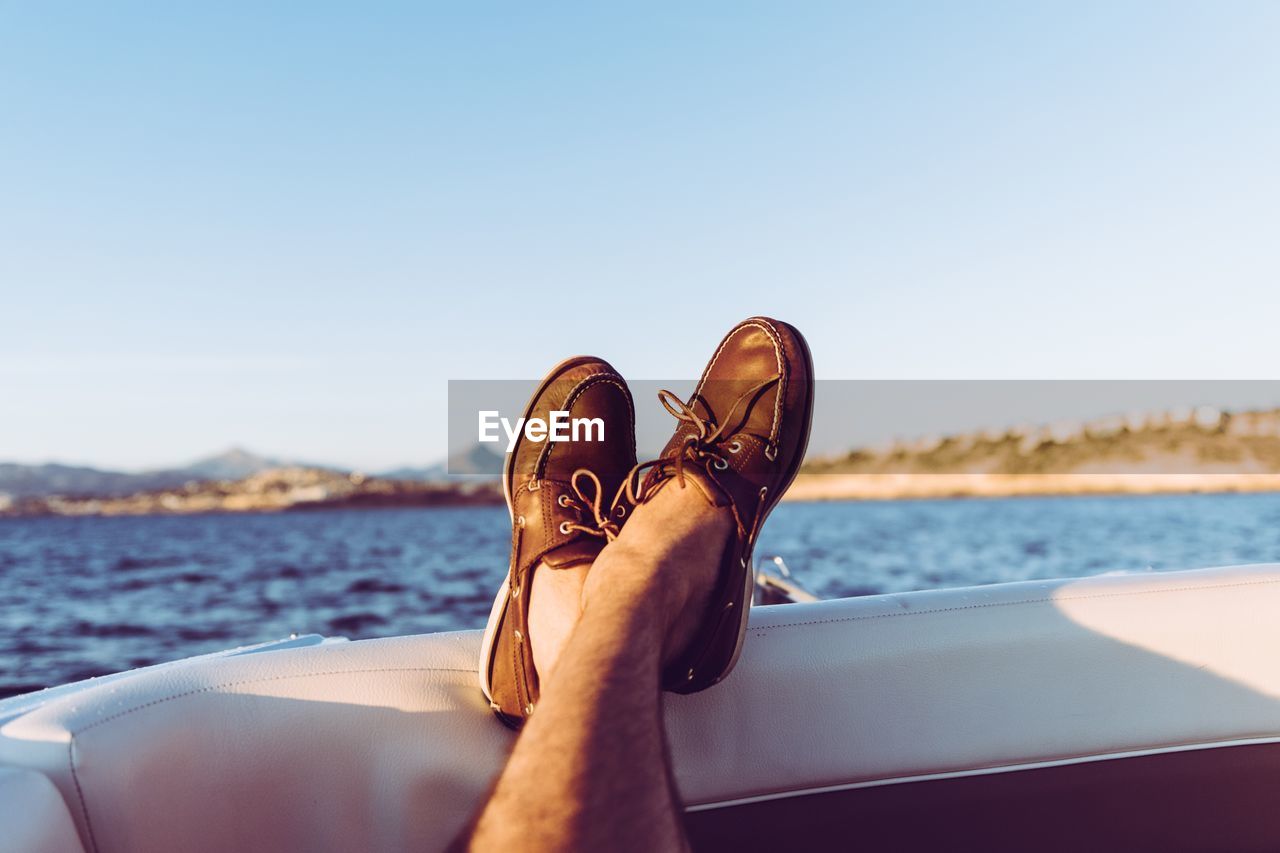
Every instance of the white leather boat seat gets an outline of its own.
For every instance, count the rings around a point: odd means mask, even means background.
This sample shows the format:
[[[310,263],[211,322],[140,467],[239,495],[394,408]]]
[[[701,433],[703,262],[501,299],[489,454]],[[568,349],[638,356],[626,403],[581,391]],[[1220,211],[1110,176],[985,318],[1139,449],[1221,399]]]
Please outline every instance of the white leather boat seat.
[[[84,853],[76,829],[62,797],[47,777],[37,771],[8,767],[0,767],[0,850],[27,853]]]
[[[703,848],[893,847],[897,849],[1073,849],[1088,837],[1096,849],[1280,849],[1280,822],[1273,795],[1280,787],[1280,565],[1156,573],[882,596],[756,609],[739,669],[713,690],[667,700],[670,739],[692,835]],[[37,771],[55,786],[88,853],[200,851],[385,851],[442,849],[470,816],[500,768],[514,736],[493,718],[475,683],[478,631],[336,644],[192,661],[55,696],[0,724],[0,766]]]

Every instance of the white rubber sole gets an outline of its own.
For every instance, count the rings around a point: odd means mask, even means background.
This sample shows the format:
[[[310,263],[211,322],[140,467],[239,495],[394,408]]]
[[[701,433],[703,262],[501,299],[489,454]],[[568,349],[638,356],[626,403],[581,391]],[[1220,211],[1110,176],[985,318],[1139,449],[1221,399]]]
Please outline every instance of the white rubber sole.
[[[503,579],[495,597],[487,625],[484,633],[480,652],[479,679],[479,686],[486,699],[493,705],[493,698],[489,675],[492,665],[491,658],[496,637],[497,627],[505,614],[506,605],[509,600],[509,577]]]

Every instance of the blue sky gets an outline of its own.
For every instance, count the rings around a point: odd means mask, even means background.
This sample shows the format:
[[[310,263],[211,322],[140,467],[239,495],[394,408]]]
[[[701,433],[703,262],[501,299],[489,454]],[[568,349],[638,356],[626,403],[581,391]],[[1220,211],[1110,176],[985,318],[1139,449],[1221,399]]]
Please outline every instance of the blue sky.
[[[753,312],[789,319],[809,335],[821,378],[1274,378],[1280,355],[1275,293],[1279,277],[1280,5],[1272,3],[903,3],[543,4],[0,4],[0,459],[71,461],[134,468],[178,463],[235,443],[270,453],[376,468],[443,455],[447,378],[535,378],[566,354],[594,351],[638,379],[695,375],[726,327]]]

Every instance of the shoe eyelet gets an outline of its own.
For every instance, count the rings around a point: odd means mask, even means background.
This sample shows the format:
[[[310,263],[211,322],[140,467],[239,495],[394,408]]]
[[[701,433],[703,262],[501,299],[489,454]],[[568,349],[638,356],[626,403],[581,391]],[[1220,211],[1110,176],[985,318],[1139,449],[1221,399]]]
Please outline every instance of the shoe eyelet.
[[[518,598],[521,591],[521,586],[517,585],[510,588],[510,594],[512,598]]]
[[[763,500],[767,494],[768,488],[767,486],[762,486],[759,492],[759,497]]]
[[[532,714],[534,710],[534,705],[530,703],[524,706],[524,713],[528,716]]]
[[[770,444],[765,448],[764,453],[765,457],[770,461],[776,461],[778,451],[775,445]]]
[[[742,568],[746,568],[748,564],[746,557],[745,556],[740,558],[740,564]]]
[[[733,440],[727,447],[728,451],[733,454],[739,453],[742,449],[742,443],[737,440]]]
[[[687,673],[686,677],[686,681],[692,681],[694,677],[694,669],[690,668]]]
[[[519,643],[523,642],[523,636],[522,632],[517,628],[514,632],[514,637],[516,642]]]
[[[570,524],[568,521],[560,523],[559,530],[562,535],[568,535],[571,533]]]
[[[523,515],[519,515],[516,520],[517,525],[521,528],[524,528],[526,525],[526,520]]]
[[[718,470],[727,470],[729,467],[729,463],[725,460],[721,458],[717,457],[712,463],[713,467],[714,467]]]
[[[627,515],[627,511],[626,506],[620,505],[615,508],[614,513],[618,518],[623,518]]]
[[[570,506],[569,499],[567,495],[562,494],[558,498],[558,502],[559,506],[566,508]]]

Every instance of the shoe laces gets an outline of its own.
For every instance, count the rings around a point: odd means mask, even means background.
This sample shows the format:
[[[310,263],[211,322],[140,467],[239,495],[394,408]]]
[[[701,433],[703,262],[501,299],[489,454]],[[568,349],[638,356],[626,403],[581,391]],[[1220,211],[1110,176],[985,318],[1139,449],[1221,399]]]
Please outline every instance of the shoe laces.
[[[699,415],[693,407],[696,396],[686,403],[669,390],[661,389],[658,394],[659,401],[667,411],[681,422],[693,426],[693,431],[685,436],[679,447],[669,454],[636,465],[628,475],[615,498],[615,503],[624,497],[633,504],[643,503],[652,496],[660,483],[674,477],[682,489],[685,484],[685,466],[689,463],[712,463],[718,460],[722,469],[729,466],[721,443],[729,436],[729,425],[744,422],[749,414],[751,405],[760,394],[778,382],[782,376],[778,374],[758,382],[743,392],[717,422]],[[745,403],[741,418],[735,422],[734,417]],[[639,474],[646,469],[650,469],[641,484]]]
[[[620,525],[603,508],[604,488],[598,476],[588,468],[579,468],[574,471],[570,479],[570,484],[575,496],[563,495],[560,500],[562,506],[575,509],[585,518],[587,510],[592,514],[587,523],[566,522],[561,526],[564,532],[575,531],[603,538],[610,543],[620,534]],[[590,482],[592,486],[590,498],[583,489],[583,482]]]

